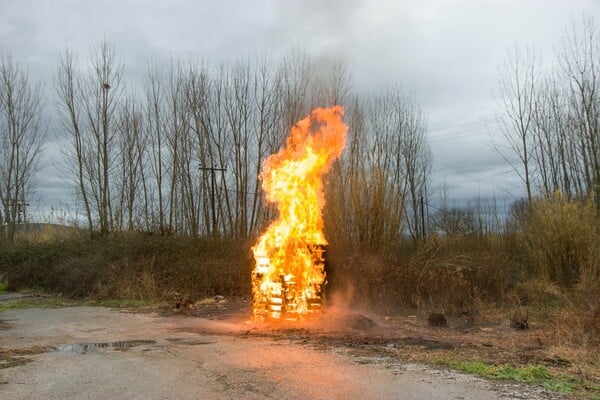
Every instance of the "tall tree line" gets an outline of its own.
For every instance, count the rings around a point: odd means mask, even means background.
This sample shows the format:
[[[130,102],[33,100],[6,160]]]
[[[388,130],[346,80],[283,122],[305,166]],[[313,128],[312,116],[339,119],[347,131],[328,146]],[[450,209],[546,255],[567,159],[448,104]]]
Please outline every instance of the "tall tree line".
[[[26,71],[7,54],[0,54],[0,237],[12,241],[15,235],[17,224],[25,220],[26,209],[35,184],[35,177],[39,164],[39,159],[45,139],[45,131],[41,118],[43,103],[42,91],[40,86],[31,85]]]
[[[500,96],[502,109],[500,123],[510,148],[504,153],[525,184],[529,202],[535,193],[550,197],[557,191],[571,198],[586,198],[593,195],[600,207],[600,29],[590,17],[579,20],[573,20],[566,32],[563,41],[550,70],[543,70],[540,60],[532,49],[527,50],[515,49],[509,56],[500,80]]]
[[[140,230],[162,234],[174,233],[242,238],[257,234],[273,216],[274,210],[265,205],[260,185],[261,161],[280,148],[293,124],[316,106],[345,104],[350,133],[348,148],[330,175],[328,229],[337,236],[368,243],[386,243],[407,232],[417,238],[423,235],[420,201],[426,195],[431,163],[429,147],[425,137],[425,123],[414,98],[395,85],[378,94],[358,96],[351,92],[351,79],[342,62],[334,61],[326,68],[317,69],[309,56],[295,52],[279,62],[263,57],[217,65],[204,62],[172,60],[148,65],[142,88],[125,87],[123,67],[111,45],[103,41],[86,65],[79,62],[71,51],[65,51],[57,70],[55,83],[64,128],[70,138],[65,154],[79,199],[84,207],[88,229],[103,235],[116,230]]]
[[[424,223],[426,219],[422,202],[427,201],[432,161],[429,145],[426,139],[425,121],[412,96],[397,86],[392,86],[383,91],[364,98],[352,97],[347,104],[346,120],[350,128],[345,152],[330,174],[329,197],[330,204],[327,209],[327,221],[339,238],[351,245],[359,244],[374,249],[382,249],[394,244],[400,236],[410,235],[416,240],[425,237]]]
[[[166,235],[179,234],[244,238],[256,235],[274,216],[274,208],[265,204],[260,179],[262,161],[280,148],[294,123],[318,106],[344,105],[350,132],[346,150],[329,175],[326,216],[328,235],[351,244],[384,245],[405,234],[422,237],[424,216],[420,205],[427,193],[431,164],[424,119],[414,97],[396,85],[377,93],[358,95],[352,91],[351,77],[341,61],[315,64],[306,54],[295,52],[280,60],[258,57],[218,65],[189,59],[148,63],[142,85],[124,79],[125,67],[113,45],[104,40],[93,48],[91,56],[86,59],[68,49],[62,53],[52,86],[56,94],[63,159],[83,212],[85,225],[92,235],[107,235],[115,231],[143,231]],[[2,186],[0,191],[2,231],[14,236],[15,225],[19,222],[20,204],[29,200],[44,139],[41,89],[30,85],[26,74],[8,56],[1,59],[0,109]]]

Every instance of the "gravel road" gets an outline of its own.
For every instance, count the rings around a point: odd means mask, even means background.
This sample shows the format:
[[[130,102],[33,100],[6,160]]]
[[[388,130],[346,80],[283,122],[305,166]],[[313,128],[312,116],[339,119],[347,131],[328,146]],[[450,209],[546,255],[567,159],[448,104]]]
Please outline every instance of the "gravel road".
[[[21,354],[30,362],[0,369],[0,398],[5,399],[325,399],[525,399],[546,398],[547,394],[530,387],[486,381],[466,375],[415,364],[407,364],[374,352],[365,358],[353,355],[343,346],[320,346],[289,332],[274,336],[256,335],[246,321],[211,321],[203,318],[126,312],[100,307],[70,307],[54,309],[24,309],[0,313],[5,329],[0,331],[0,348]]]

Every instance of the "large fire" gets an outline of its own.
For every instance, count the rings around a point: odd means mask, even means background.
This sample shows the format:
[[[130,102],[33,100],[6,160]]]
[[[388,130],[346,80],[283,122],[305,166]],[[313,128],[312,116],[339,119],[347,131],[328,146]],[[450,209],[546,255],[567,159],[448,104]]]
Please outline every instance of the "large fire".
[[[264,162],[261,177],[267,202],[276,204],[279,218],[271,224],[252,249],[256,263],[252,275],[253,297],[253,318],[285,318],[296,319],[319,311],[322,303],[322,288],[325,282],[323,250],[327,242],[324,236],[322,210],[325,204],[322,177],[328,170],[333,160],[339,157],[345,145],[347,126],[342,122],[343,106],[335,106],[328,108],[317,108],[293,127],[287,139],[285,148],[267,158]]]

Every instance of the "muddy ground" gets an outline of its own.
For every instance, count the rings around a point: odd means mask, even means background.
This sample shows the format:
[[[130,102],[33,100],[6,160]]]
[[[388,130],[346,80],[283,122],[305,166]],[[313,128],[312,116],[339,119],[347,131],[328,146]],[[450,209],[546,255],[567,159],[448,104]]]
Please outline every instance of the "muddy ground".
[[[0,398],[13,399],[357,399],[539,399],[563,397],[537,387],[500,381],[489,381],[420,363],[438,357],[459,354],[474,358],[494,357],[500,361],[531,360],[552,363],[563,362],[544,347],[544,336],[534,329],[516,332],[508,324],[476,328],[452,319],[449,328],[432,328],[418,315],[378,317],[344,309],[328,309],[320,320],[271,324],[248,321],[249,307],[245,300],[217,298],[174,309],[170,306],[140,310],[119,310],[99,307],[33,308],[0,312]]]

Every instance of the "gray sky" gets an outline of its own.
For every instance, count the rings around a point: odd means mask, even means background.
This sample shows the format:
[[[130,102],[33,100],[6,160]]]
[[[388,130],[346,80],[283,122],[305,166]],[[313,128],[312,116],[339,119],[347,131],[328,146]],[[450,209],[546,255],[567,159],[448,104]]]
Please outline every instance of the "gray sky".
[[[83,56],[88,56],[90,47],[105,36],[116,45],[129,75],[141,74],[150,59],[193,56],[218,61],[265,53],[277,58],[295,49],[302,49],[315,58],[339,57],[345,61],[352,75],[354,88],[359,91],[375,91],[388,84],[397,83],[414,93],[428,122],[434,160],[433,173],[434,186],[445,182],[451,198],[522,196],[523,188],[517,177],[491,147],[491,136],[498,138],[500,134],[495,121],[496,104],[493,93],[497,85],[498,70],[510,46],[534,45],[546,62],[550,62],[570,19],[585,14],[600,17],[600,0],[412,0],[385,1],[347,0],[221,0],[175,0],[167,1],[133,0],[76,1],[62,0],[0,0],[0,51],[8,51],[18,63],[28,68],[32,80],[43,82],[48,99],[45,112],[54,117],[56,110],[53,100],[52,79],[60,54],[67,45]],[[39,178],[38,203],[43,209],[71,199],[70,187],[56,172],[57,154],[55,147],[50,146]]]

